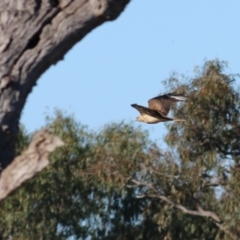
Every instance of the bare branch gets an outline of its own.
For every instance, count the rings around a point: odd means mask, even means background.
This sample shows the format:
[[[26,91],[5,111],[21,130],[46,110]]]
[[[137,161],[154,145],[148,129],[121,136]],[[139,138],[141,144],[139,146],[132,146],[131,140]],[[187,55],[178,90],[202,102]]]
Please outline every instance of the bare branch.
[[[154,188],[152,184],[139,181],[135,179],[131,179],[131,181],[135,184],[135,188],[137,186],[145,186],[154,191],[157,194],[152,194],[140,195],[136,197],[139,198],[156,198],[166,202],[171,205],[171,206],[181,210],[182,211],[187,214],[204,217],[208,217],[214,220],[215,224],[233,240],[237,240],[238,238],[230,232],[224,227],[223,222],[218,216],[217,214],[211,211],[207,211],[203,209],[200,205],[201,204],[197,204],[197,210],[193,210],[189,209],[184,206],[180,204],[178,204],[168,198],[167,197],[160,194],[159,193],[156,188]],[[134,186],[129,186],[132,187]]]
[[[233,234],[227,229],[226,228],[222,223],[215,223],[219,228],[220,229],[224,232],[227,234],[225,235],[228,235],[231,239],[235,240],[239,240],[239,238]]]
[[[223,186],[227,185],[226,181],[220,180],[219,181],[212,183],[208,181],[209,182],[202,183],[201,188],[212,187],[216,187]]]
[[[33,137],[32,141],[29,146],[21,155],[16,157],[12,163],[2,172],[0,180],[0,201],[7,197],[10,193],[18,187],[24,182],[32,177],[38,172],[45,168],[49,163],[48,157],[50,153],[54,151],[55,149],[64,145],[63,141],[59,137],[55,136],[48,130],[43,130],[36,133]]]
[[[157,175],[166,177],[167,178],[179,179],[180,177],[180,175],[172,175],[164,173],[159,172],[153,169],[150,170]]]

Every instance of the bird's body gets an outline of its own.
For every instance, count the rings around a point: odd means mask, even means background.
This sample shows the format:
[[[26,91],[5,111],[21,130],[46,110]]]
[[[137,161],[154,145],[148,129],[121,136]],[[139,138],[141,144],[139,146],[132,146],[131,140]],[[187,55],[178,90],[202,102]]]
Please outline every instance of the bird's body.
[[[167,120],[165,119],[164,121],[158,118],[150,116],[151,115],[144,114],[137,117],[137,119],[138,121],[143,122],[150,124],[153,124],[166,121],[170,121],[172,120]]]
[[[138,121],[144,122],[150,124],[154,124],[160,122],[160,120],[158,118],[150,116],[146,114],[142,114],[144,115],[141,115],[137,117]]]
[[[139,111],[141,115],[137,117],[136,121],[144,122],[149,124],[153,124],[161,122],[172,121],[185,121],[184,119],[180,119],[172,118],[168,117],[167,115],[170,110],[171,105],[175,102],[181,101],[185,101],[187,98],[184,96],[180,94],[172,93],[168,93],[170,94],[162,95],[158,96],[149,100],[148,103],[148,108],[137,104],[132,104],[131,106],[135,108]]]

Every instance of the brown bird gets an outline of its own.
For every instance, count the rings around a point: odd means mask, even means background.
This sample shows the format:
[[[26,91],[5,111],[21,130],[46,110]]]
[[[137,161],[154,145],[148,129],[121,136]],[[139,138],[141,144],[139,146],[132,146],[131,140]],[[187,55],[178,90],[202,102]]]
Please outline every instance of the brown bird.
[[[171,93],[164,95],[160,95],[149,100],[148,103],[148,108],[137,104],[132,104],[130,105],[139,111],[141,115],[137,117],[136,121],[144,122],[150,124],[154,124],[159,122],[174,121],[186,121],[183,119],[171,118],[167,116],[170,110],[171,105],[176,102],[180,101],[184,101],[188,98],[180,94],[172,93]]]

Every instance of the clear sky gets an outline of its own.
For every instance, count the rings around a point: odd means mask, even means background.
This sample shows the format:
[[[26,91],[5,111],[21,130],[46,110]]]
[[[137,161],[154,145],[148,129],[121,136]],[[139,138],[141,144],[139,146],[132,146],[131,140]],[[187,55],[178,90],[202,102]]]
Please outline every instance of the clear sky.
[[[129,121],[134,120],[139,113],[129,105],[135,103],[146,105],[148,99],[160,93],[166,93],[161,81],[168,78],[171,72],[175,71],[182,74],[191,75],[194,67],[198,65],[202,66],[205,60],[219,59],[228,61],[230,73],[240,73],[240,0],[225,1],[213,0],[209,1],[197,0],[174,0],[165,1],[157,0],[132,0],[126,9],[116,21],[106,23],[91,32],[66,55],[63,61],[52,67],[39,79],[37,85],[29,97],[20,121],[27,127],[29,133],[44,125],[45,113],[52,113],[54,108],[59,108],[75,115],[76,119],[92,128],[97,129],[109,122],[124,120]],[[164,124],[149,125],[142,123],[135,123],[142,125],[144,129],[149,130],[151,138],[160,142],[166,132]]]

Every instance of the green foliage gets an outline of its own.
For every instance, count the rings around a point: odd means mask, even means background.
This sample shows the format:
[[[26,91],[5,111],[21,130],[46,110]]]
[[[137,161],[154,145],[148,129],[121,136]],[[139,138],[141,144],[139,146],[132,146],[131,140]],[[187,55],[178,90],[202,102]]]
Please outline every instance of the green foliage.
[[[148,138],[147,133],[133,127],[133,125],[123,123],[106,125],[99,133],[90,131],[86,127],[74,121],[73,117],[64,115],[61,111],[56,111],[54,118],[47,117],[47,126],[65,141],[65,146],[56,151],[51,157],[51,165],[46,169],[28,182],[5,201],[1,204],[1,228],[6,236],[10,236],[14,239],[66,239],[70,237],[85,239],[89,236],[93,239],[110,238],[120,236],[119,232],[113,235],[115,229],[122,232],[122,236],[127,235],[128,239],[133,237],[138,228],[138,220],[145,201],[141,201],[135,198],[133,189],[125,189],[124,177],[135,172],[134,165],[148,155],[144,153],[148,147]],[[27,145],[29,139],[22,130],[19,137],[18,151],[22,150],[23,145]],[[142,153],[141,157],[136,157],[137,150]]]
[[[190,79],[183,78],[179,80],[175,77],[169,79],[167,83],[172,90],[183,92],[190,98],[185,105],[178,105],[173,108],[173,114],[182,116],[186,119],[186,123],[175,125],[168,124],[168,133],[165,139],[167,143],[178,155],[178,161],[181,168],[181,176],[184,176],[184,181],[187,185],[188,193],[193,196],[207,209],[215,212],[224,222],[225,227],[239,237],[239,213],[235,210],[240,208],[238,200],[240,196],[240,185],[238,180],[240,148],[240,96],[235,84],[238,75],[231,75],[224,74],[226,63],[217,61],[209,61],[205,63],[202,70],[196,69],[196,76]],[[217,236],[209,239],[230,239],[226,234],[223,237],[220,233]],[[205,229],[209,227],[209,222]]]
[[[91,131],[85,126],[75,121],[73,116],[69,116],[57,110],[53,117],[47,117],[47,127],[51,129],[64,140],[65,146],[52,154],[50,166],[28,182],[1,204],[0,217],[1,228],[4,232],[4,236],[16,239],[112,239],[120,240],[141,239],[190,239],[203,240],[238,239],[240,235],[239,209],[240,189],[239,179],[240,175],[239,167],[240,145],[240,95],[235,88],[238,75],[229,75],[225,73],[226,63],[215,60],[204,63],[203,69],[197,68],[193,77],[186,77],[175,74],[165,81],[166,87],[171,91],[175,91],[186,94],[189,98],[186,103],[176,104],[173,108],[172,112],[176,117],[185,118],[186,122],[166,124],[168,131],[165,140],[169,147],[167,151],[160,149],[155,143],[150,141],[148,133],[125,122],[108,124],[98,131]],[[30,140],[24,129],[22,129],[16,151],[20,153]]]

